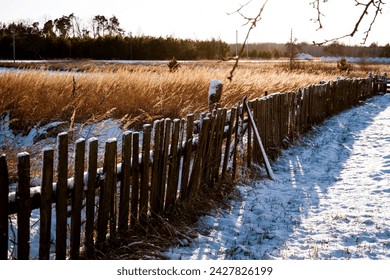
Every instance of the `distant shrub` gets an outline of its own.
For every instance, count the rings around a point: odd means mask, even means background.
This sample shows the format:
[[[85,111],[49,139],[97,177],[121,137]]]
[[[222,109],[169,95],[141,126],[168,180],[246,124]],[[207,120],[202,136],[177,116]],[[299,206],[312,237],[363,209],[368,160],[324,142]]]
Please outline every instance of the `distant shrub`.
[[[173,57],[171,61],[168,63],[169,71],[172,72],[177,71],[180,67],[180,65],[177,61],[175,57]]]
[[[348,62],[346,58],[341,58],[337,63],[337,68],[342,72],[350,72],[348,71],[352,70],[352,66],[351,63]]]

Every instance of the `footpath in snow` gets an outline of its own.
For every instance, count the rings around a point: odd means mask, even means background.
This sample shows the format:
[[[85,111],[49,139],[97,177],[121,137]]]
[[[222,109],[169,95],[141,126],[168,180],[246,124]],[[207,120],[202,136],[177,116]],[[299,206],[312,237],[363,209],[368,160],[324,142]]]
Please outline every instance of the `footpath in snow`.
[[[250,185],[241,185],[237,187],[240,198],[231,202],[231,207],[227,209],[220,209],[201,219],[198,225],[200,233],[190,244],[170,248],[165,254],[172,259],[280,259],[390,259],[390,94],[367,99],[364,105],[353,108],[327,120],[283,153],[273,165],[276,182],[265,179],[254,182]]]

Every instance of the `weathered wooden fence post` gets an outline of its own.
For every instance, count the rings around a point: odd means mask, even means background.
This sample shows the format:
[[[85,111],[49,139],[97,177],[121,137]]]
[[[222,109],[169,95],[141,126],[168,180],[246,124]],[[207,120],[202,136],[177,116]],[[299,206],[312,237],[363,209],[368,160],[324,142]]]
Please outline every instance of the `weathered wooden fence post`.
[[[173,208],[176,201],[178,187],[179,171],[180,164],[178,154],[179,137],[180,131],[180,126],[181,120],[175,119],[173,122],[173,129],[171,145],[169,160],[168,180],[167,185],[167,190],[166,199],[165,212],[170,213]]]
[[[85,236],[85,240],[86,254],[87,258],[92,258],[94,255],[94,251],[95,247],[94,244],[95,209],[95,194],[97,186],[97,172],[98,150],[98,138],[91,138],[88,142],[89,146],[88,155],[88,180],[86,196],[86,215]]]
[[[43,161],[42,174],[41,195],[40,218],[40,234],[39,255],[39,259],[44,260],[48,260],[50,256],[51,230],[52,199],[53,193],[53,186],[54,164],[54,149],[47,148],[43,150]]]
[[[133,133],[133,144],[132,167],[132,175],[131,198],[131,207],[130,212],[131,210],[130,229],[134,229],[137,223],[138,219],[138,215],[139,193],[139,180],[140,178],[139,173],[140,169],[139,158],[139,134],[140,133],[137,132]]]
[[[151,212],[152,216],[159,214],[161,199],[159,189],[159,180],[160,180],[159,176],[161,176],[159,173],[159,168],[160,154],[162,138],[161,135],[161,130],[163,130],[163,121],[159,120],[154,122],[154,130],[153,153],[153,159],[151,189]]]
[[[188,197],[188,182],[190,171],[189,173],[192,156],[193,146],[193,138],[194,120],[194,116],[193,114],[189,114],[188,116],[187,114],[186,131],[185,144],[183,153],[184,153],[183,159],[183,163],[181,180],[180,195],[181,199],[187,199]]]
[[[6,159],[6,157],[3,153],[0,157],[0,260],[7,260],[8,256],[8,206],[9,184],[8,169]]]
[[[192,172],[191,173],[188,188],[189,197],[192,195],[196,194],[198,192],[198,188],[201,180],[201,175],[203,170],[204,156],[204,148],[207,144],[207,140],[209,131],[211,126],[211,122],[209,118],[204,118],[202,121],[201,132],[200,130],[198,141],[195,158],[193,164]]]
[[[98,214],[97,229],[97,240],[96,242],[99,247],[106,241],[106,237],[108,230],[108,223],[110,224],[110,236],[115,235],[115,228],[111,228],[113,224],[112,219],[117,218],[113,216],[114,204],[114,189],[116,186],[116,166],[117,146],[117,142],[115,138],[109,139],[106,143],[104,161],[104,165],[103,170],[104,180],[103,184],[100,189],[100,194]]]
[[[62,260],[66,259],[66,255],[67,247],[66,243],[67,237],[67,193],[68,187],[67,183],[68,173],[68,133],[60,133],[57,138],[58,148],[57,147],[58,153],[57,178],[56,193],[56,260]]]
[[[236,120],[237,109],[238,108],[234,107],[230,109],[229,124],[226,137],[225,148],[223,160],[222,171],[222,175],[220,176],[225,176],[228,170],[228,166],[230,157],[231,148],[232,134],[233,133],[235,118]]]
[[[81,217],[82,205],[84,189],[84,173],[85,151],[85,139],[82,138],[76,141],[75,157],[74,174],[74,181],[72,199],[71,223],[70,246],[70,259],[80,259],[80,251]]]
[[[30,155],[25,152],[17,154],[18,160],[18,183],[16,192],[16,196],[18,208],[17,217],[17,237],[18,235],[17,242],[18,245],[17,250],[17,256],[18,260],[28,260],[30,252],[30,217],[31,211],[30,206],[31,202],[30,197]]]
[[[120,195],[119,207],[118,228],[119,231],[125,231],[128,229],[129,221],[129,213],[130,193],[131,171],[132,144],[133,138],[133,134],[128,131],[123,134],[122,139],[122,159],[121,172]]]
[[[143,126],[143,138],[142,151],[141,174],[140,196],[139,215],[140,225],[144,228],[147,223],[148,218],[149,198],[149,181],[150,167],[151,135],[152,127],[149,123]]]

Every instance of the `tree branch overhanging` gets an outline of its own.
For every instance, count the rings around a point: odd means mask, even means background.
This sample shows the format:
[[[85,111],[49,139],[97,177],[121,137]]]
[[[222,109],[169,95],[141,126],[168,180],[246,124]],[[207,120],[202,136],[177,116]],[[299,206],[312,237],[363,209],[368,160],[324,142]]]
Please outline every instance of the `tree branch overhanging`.
[[[323,28],[322,21],[322,17],[325,16],[321,11],[320,4],[320,0],[316,0],[312,2],[310,2],[310,4],[317,12],[317,19],[313,19],[311,20],[315,22],[313,23],[318,23],[318,26],[317,31]],[[323,0],[323,3],[327,2],[329,0]]]
[[[372,6],[374,9],[374,15],[367,30],[362,34],[366,34],[363,39],[362,44],[365,44],[372,29],[372,27],[376,20],[378,15],[382,13],[382,6],[385,4],[383,0],[371,0],[366,3],[363,3],[358,0],[355,0],[355,6],[363,6],[364,8],[357,21],[356,22],[352,32],[341,36],[330,39],[327,39],[322,42],[318,43],[313,41],[313,44],[318,45],[323,45],[330,42],[335,41],[349,37],[353,37],[357,33],[360,26],[363,20],[363,19],[367,17],[369,13],[369,10]],[[316,0],[311,3],[316,10],[319,18],[315,21],[319,23],[319,29],[323,28],[321,21],[321,16],[323,16],[321,12],[319,4],[320,0]],[[328,0],[324,0],[325,3]]]
[[[227,78],[230,81],[232,81],[234,74],[234,72],[238,65],[240,59],[244,51],[250,34],[252,30],[256,27],[257,23],[261,20],[261,17],[268,0],[265,0],[264,4],[261,7],[258,13],[255,17],[248,17],[243,15],[241,11],[242,11],[242,9],[248,5],[253,1],[251,0],[249,2],[241,6],[241,7],[231,14],[235,14],[236,13],[243,17],[243,18],[248,21],[243,25],[247,25],[250,24],[250,26],[247,33],[244,41],[238,54],[235,58],[235,62]]]

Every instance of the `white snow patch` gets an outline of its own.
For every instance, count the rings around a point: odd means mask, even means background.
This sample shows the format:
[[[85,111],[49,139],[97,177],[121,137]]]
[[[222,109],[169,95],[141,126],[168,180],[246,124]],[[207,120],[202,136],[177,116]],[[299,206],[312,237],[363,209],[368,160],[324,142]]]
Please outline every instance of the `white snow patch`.
[[[304,53],[300,53],[296,55],[295,58],[298,59],[304,59],[308,60],[313,59],[315,58],[309,54]]]

